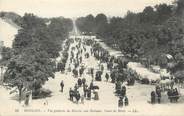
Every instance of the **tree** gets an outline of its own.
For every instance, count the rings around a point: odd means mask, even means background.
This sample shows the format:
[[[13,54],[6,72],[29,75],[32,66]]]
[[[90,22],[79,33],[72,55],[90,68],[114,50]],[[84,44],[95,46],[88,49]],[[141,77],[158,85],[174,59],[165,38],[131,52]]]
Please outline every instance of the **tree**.
[[[163,4],[159,4],[161,5],[157,5],[155,6],[157,15],[157,22],[158,24],[162,23],[172,16],[172,6],[171,5]]]
[[[30,29],[30,30],[44,26],[46,26],[45,22],[43,21],[44,20],[38,17],[33,14],[29,13],[25,13],[23,17],[22,18],[21,27],[24,29]]]
[[[97,14],[97,16],[95,18],[96,25],[101,24],[106,24],[107,23],[107,19],[106,15],[102,14]]]
[[[141,14],[140,15],[140,22],[143,23],[154,23],[156,19],[156,12],[155,12],[153,7],[149,6],[147,7],[145,7],[145,8]]]
[[[108,25],[107,20],[107,19],[106,15],[102,14],[98,14],[95,18],[95,22],[96,30],[95,28],[96,34],[97,34],[103,37],[105,35],[105,31],[107,27],[107,23]]]
[[[23,49],[32,45],[34,41],[34,36],[33,38],[32,34],[30,30],[22,29],[20,29],[18,32],[17,36],[16,34],[12,47],[13,45],[13,49],[15,49],[16,54],[21,53]]]
[[[77,19],[78,23],[79,29],[88,30],[95,28],[95,34],[99,37],[103,39],[105,43],[112,47],[115,43],[117,45],[116,49],[123,51],[125,55],[127,54],[133,56],[146,57],[154,63],[158,60],[161,54],[171,54],[172,56],[176,56],[176,54],[182,54],[179,56],[183,56],[184,52],[184,45],[183,41],[184,33],[183,7],[184,9],[183,0],[177,0],[175,5],[159,4],[154,7],[150,6],[145,7],[142,12],[136,13],[129,11],[127,13],[123,18],[116,17],[112,17],[107,24],[107,17],[103,14],[98,14],[95,18],[95,26],[90,27],[86,25],[86,17],[82,17]],[[178,58],[176,62],[180,60]],[[182,60],[181,62],[178,64],[182,64]]]
[[[68,37],[69,32],[72,28],[72,22],[70,19],[60,18],[47,19],[48,22],[50,19],[51,24],[46,24],[46,19],[43,19],[36,16],[32,14],[26,14],[22,17],[22,21],[21,23],[22,29],[19,30],[17,34],[13,43],[13,49],[12,47],[13,54],[10,59],[8,55],[6,59],[8,59],[9,60],[5,74],[5,79],[4,81],[10,85],[12,87],[17,87],[19,91],[19,97],[20,99],[22,89],[25,88],[28,90],[32,90],[33,92],[33,96],[39,96],[42,86],[50,77],[54,78],[54,74],[55,70],[54,67],[55,63],[51,59],[55,58],[59,56],[59,52],[61,49],[62,42],[64,41],[66,37]]]
[[[38,92],[38,91],[42,86],[48,79],[50,77],[54,78],[54,76],[53,61],[52,63],[50,59],[49,61],[49,57],[47,53],[43,51],[38,51],[34,48],[28,48],[30,49],[25,49],[22,53],[11,58],[11,59],[8,65],[8,68],[5,73],[5,79],[4,81],[14,87],[15,86],[17,86],[19,88],[19,92],[21,96],[21,90],[24,88],[28,89],[33,91],[33,95],[40,95],[38,94],[34,94]],[[33,85],[37,84],[36,85],[36,86]],[[22,86],[21,88],[19,87]]]
[[[48,26],[45,24],[45,20],[35,16],[32,14],[25,14],[25,16],[23,16],[22,28],[18,33],[16,36],[15,40],[13,43],[13,47],[17,53],[21,53],[24,48],[32,46],[33,47],[35,47],[35,45],[38,45],[40,49],[44,50],[48,53],[51,58],[55,58],[59,56],[59,52],[61,49],[61,45],[64,40],[68,37],[68,32],[71,31],[72,26],[72,22],[70,19],[58,18],[53,18],[50,20],[51,22]]]
[[[184,1],[182,0],[177,0],[176,3],[177,4],[176,13],[178,15],[184,15]]]
[[[78,18],[76,21],[76,23],[79,29],[83,32],[85,32],[89,34],[90,32],[95,33],[96,32],[95,29],[95,19],[93,15],[90,14],[85,17]]]
[[[1,63],[2,65],[6,65],[7,63],[11,58],[14,54],[13,55],[13,50],[11,48],[7,47],[2,47],[1,55],[2,55]]]

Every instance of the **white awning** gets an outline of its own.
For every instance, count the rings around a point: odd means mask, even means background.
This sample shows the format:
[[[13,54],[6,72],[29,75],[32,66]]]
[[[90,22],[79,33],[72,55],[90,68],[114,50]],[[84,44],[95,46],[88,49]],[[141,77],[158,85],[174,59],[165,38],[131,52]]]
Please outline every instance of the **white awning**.
[[[173,59],[173,56],[169,54],[166,54],[166,57],[169,59]]]

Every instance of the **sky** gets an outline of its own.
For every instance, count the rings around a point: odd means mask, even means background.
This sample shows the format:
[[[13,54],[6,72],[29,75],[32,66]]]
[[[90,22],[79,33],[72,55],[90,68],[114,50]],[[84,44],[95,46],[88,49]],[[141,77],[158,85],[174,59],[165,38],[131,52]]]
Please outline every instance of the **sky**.
[[[175,0],[0,0],[0,11],[12,11],[17,13],[22,16],[25,12],[29,13],[33,13],[38,16],[43,17],[52,17],[63,16],[68,18],[72,18],[76,17],[85,16],[89,14],[93,14],[94,16],[99,13],[103,13],[107,15],[108,16],[118,16],[122,17],[126,14],[128,10],[135,12],[140,12],[147,6],[155,6],[156,4],[165,3],[170,4]]]

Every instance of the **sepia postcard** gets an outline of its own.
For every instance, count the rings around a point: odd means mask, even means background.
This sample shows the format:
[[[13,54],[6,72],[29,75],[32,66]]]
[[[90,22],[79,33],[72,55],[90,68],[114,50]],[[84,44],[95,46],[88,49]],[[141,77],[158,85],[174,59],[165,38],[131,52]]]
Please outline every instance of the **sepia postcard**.
[[[65,116],[184,116],[184,15],[184,0],[0,0],[0,116]]]

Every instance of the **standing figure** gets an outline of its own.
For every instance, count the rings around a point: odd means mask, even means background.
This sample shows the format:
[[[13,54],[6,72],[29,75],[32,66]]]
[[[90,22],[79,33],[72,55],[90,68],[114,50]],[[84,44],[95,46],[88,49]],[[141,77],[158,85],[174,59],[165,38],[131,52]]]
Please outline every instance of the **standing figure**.
[[[97,91],[92,92],[94,93],[94,100],[99,100],[99,96]]]
[[[25,105],[28,106],[29,104],[29,93],[26,93],[25,100]]]
[[[79,91],[76,91],[76,100],[78,105],[79,99],[80,101],[80,95]]]
[[[172,104],[173,101],[173,96],[172,98],[173,89],[169,89],[167,93],[168,97],[168,98]]]
[[[71,67],[69,63],[68,72],[71,72]]]
[[[91,68],[91,75],[93,79],[94,77],[94,68]]]
[[[78,76],[78,73],[77,69],[73,69],[73,73],[75,78],[79,77]]]
[[[83,84],[84,97],[87,97],[88,87],[88,85],[87,84]]]
[[[127,96],[126,95],[124,99],[125,105],[126,106],[128,106],[129,105],[129,101]]]
[[[19,97],[19,104],[21,101],[22,95],[23,83],[22,82],[18,84]],[[34,79],[34,81],[35,81],[35,80]]]
[[[123,107],[123,97],[119,97],[118,103],[118,107]]]
[[[151,95],[151,103],[154,104],[155,102],[156,95],[154,90],[153,92],[152,90]]]
[[[82,84],[85,85],[86,81],[86,79],[84,78],[82,78]]]
[[[171,96],[174,96],[174,101],[177,102],[179,98],[179,94],[177,89],[176,87],[173,91],[173,95]]]
[[[126,87],[124,85],[121,90],[121,95],[123,98],[126,94]]]
[[[78,88],[77,82],[74,87],[74,91],[77,91],[79,87]]]
[[[115,75],[116,77],[115,72],[113,72],[110,74],[111,80],[112,81],[110,82],[115,83],[116,78]]]
[[[83,69],[81,67],[79,70],[79,76],[81,77],[83,73]]]
[[[82,81],[79,77],[78,82],[78,86],[81,87],[82,85]]]
[[[87,99],[90,100],[91,100],[91,89],[89,87],[87,90]]]
[[[63,93],[64,85],[63,79],[60,84],[61,89],[61,93],[62,91]]]
[[[80,63],[82,63],[82,57],[81,55],[79,59]]]
[[[69,91],[70,100],[73,101],[73,91],[71,87]]]
[[[119,81],[118,80],[115,84],[116,94],[119,95],[120,95],[121,91],[121,82]]]
[[[93,49],[91,48],[90,48],[91,55],[91,57],[93,53]]]
[[[105,76],[107,82],[108,82],[109,76],[109,74],[107,72]]]
[[[157,87],[156,89],[157,99],[158,103],[162,102],[161,101],[161,91],[160,87]]]
[[[93,85],[94,85],[92,80],[89,87],[89,89],[93,89]]]
[[[84,45],[83,48],[86,53],[86,49]]]

